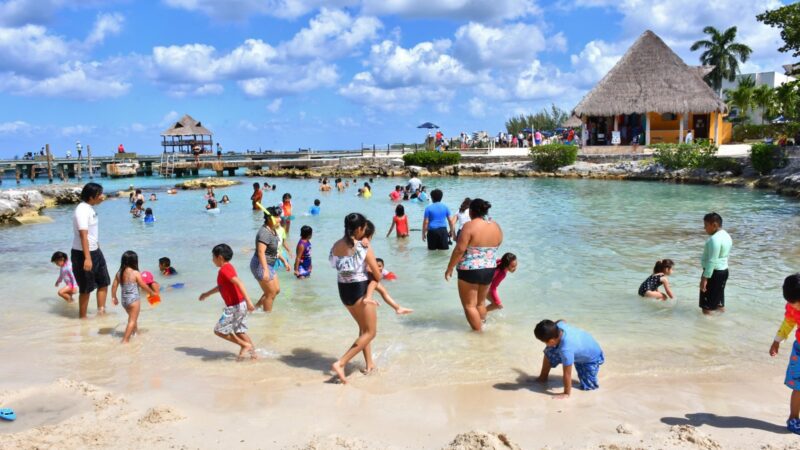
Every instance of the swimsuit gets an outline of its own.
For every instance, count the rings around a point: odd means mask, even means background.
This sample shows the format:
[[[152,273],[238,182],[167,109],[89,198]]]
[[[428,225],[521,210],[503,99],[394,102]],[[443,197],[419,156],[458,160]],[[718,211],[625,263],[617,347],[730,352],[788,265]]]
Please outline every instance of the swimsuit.
[[[127,309],[134,303],[140,300],[140,296],[138,284],[134,280],[134,282],[125,283],[121,283],[121,292],[120,301],[123,307]]]
[[[310,276],[312,264],[311,263],[311,255],[312,247],[310,241],[301,239],[298,244],[298,246],[303,246],[303,256],[299,263],[298,270],[300,277],[306,277]]]
[[[78,288],[77,282],[74,275],[72,271],[72,266],[70,262],[66,261],[60,269],[60,274],[56,284],[60,284],[63,280],[64,284],[74,290]]]
[[[292,214],[292,206],[290,202],[285,202],[282,206],[282,210],[283,214],[280,218],[284,221],[289,221],[294,220],[294,216]]]
[[[494,272],[490,287],[489,293],[489,297],[492,303],[498,306],[502,306],[502,302],[497,292],[497,289],[499,285],[505,278],[507,274],[507,269],[501,269],[497,267]],[[501,260],[497,260],[497,264],[499,264]]]
[[[457,266],[458,279],[472,284],[487,285],[491,284],[493,279],[497,262],[495,255],[498,247],[485,247],[469,246],[462,256]]]
[[[345,306],[352,306],[366,294],[367,287],[369,283],[366,268],[366,257],[368,249],[362,246],[361,242],[355,242],[352,255],[342,256],[337,256],[332,253],[333,247],[329,256],[329,261],[331,265],[337,272],[337,277],[340,299]]]
[[[409,232],[408,221],[408,217],[404,215],[403,217],[394,216],[393,221],[396,227],[396,233],[398,237],[408,236]]]
[[[662,279],[663,274],[654,274],[647,278],[640,286],[638,292],[639,296],[644,296],[646,292],[651,291],[657,291],[659,286],[662,284],[661,277]]]

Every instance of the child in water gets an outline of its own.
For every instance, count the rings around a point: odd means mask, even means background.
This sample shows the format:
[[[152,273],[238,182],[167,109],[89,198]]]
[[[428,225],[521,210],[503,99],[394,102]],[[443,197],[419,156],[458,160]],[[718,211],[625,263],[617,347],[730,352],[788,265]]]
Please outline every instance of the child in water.
[[[311,252],[312,248],[310,240],[312,236],[313,232],[312,228],[307,225],[303,225],[300,230],[301,236],[296,248],[296,255],[294,267],[294,273],[297,278],[306,278],[311,276],[312,267]]]
[[[155,223],[156,221],[155,217],[154,217],[152,208],[147,207],[149,208],[146,208],[144,217],[143,222],[146,223]]]
[[[130,212],[131,212],[133,218],[139,218],[143,216],[145,212],[143,208],[143,200],[139,199],[141,200],[136,200],[134,207],[132,208]]]
[[[291,194],[285,193],[282,198],[282,215],[281,219],[283,223],[283,227],[288,235],[290,231],[291,221],[294,220],[294,216],[292,215],[292,211]]]
[[[785,278],[783,285],[783,296],[786,301],[784,319],[769,350],[770,356],[776,356],[779,350],[780,342],[787,339],[792,330],[800,323],[800,273],[796,273]],[[788,431],[800,435],[800,327],[795,334],[795,338],[786,372],[784,384],[792,390],[790,398],[790,414],[787,424]]]
[[[172,267],[170,258],[166,257],[161,257],[163,258],[159,258],[159,269],[162,275],[166,276],[170,276],[177,275],[177,270]]]
[[[663,301],[674,298],[673,294],[670,288],[667,276],[671,275],[674,267],[674,262],[669,259],[664,259],[656,262],[653,270],[653,274],[646,279],[640,286],[638,292],[639,296],[659,299]],[[666,295],[658,290],[661,285],[665,287]]]
[[[230,199],[229,199],[228,195],[223,195],[221,202],[222,204],[226,204],[230,203]]]
[[[137,332],[138,326],[137,322],[140,309],[140,288],[144,290],[150,295],[154,295],[157,293],[151,289],[143,279],[138,266],[138,255],[132,251],[127,251],[122,254],[120,268],[116,275],[112,284],[112,301],[114,305],[118,305],[121,299],[122,305],[128,314],[128,321],[122,341],[122,343],[128,343],[133,334]],[[121,285],[121,296],[119,300],[117,297],[117,290]]]
[[[517,258],[514,254],[509,252],[504,254],[497,262],[492,281],[487,296],[489,304],[486,308],[487,313],[496,310],[503,308],[502,302],[497,292],[497,289],[499,285],[505,278],[508,273],[514,273],[517,268]]]
[[[320,205],[321,203],[319,199],[315,199],[314,202],[313,207],[312,205],[309,209],[309,214],[312,216],[318,216],[320,213]]]
[[[375,291],[377,291],[388,305],[393,308],[398,315],[403,315],[412,313],[414,309],[405,308],[401,307],[389,294],[385,287],[378,281],[377,282],[370,272],[369,277],[370,281],[364,298],[373,301],[372,296]],[[364,247],[368,246],[374,236],[375,228],[374,224],[368,220],[363,241]],[[385,271],[383,259],[375,258],[379,268],[383,274]]]
[[[546,344],[540,375],[536,381],[543,383],[547,382],[550,370],[561,364],[563,368],[564,392],[555,397],[560,398],[566,398],[570,396],[572,384],[572,372],[573,366],[577,372],[581,390],[593,390],[599,388],[597,376],[600,367],[604,362],[604,356],[601,348],[594,338],[585,331],[567,324],[561,320],[554,322],[550,320],[543,320],[536,325],[534,333],[537,339]]]
[[[223,313],[214,329],[214,333],[221,338],[240,346],[240,351],[238,359],[242,359],[246,353],[250,353],[252,360],[257,358],[252,341],[247,334],[246,315],[255,309],[246,291],[244,284],[238,277],[235,269],[230,262],[233,256],[233,250],[226,244],[219,244],[212,249],[212,261],[214,265],[220,268],[217,278],[217,286],[199,296],[199,301],[203,301],[210,296],[219,292],[225,304]]]
[[[405,215],[404,206],[400,204],[396,206],[395,211],[395,216],[393,217],[392,224],[389,230],[386,235],[388,238],[392,231],[396,228],[396,234],[398,238],[404,238],[409,236],[408,217]]]
[[[218,206],[216,200],[213,198],[209,198],[205,207],[206,210],[210,212],[214,212],[218,211]]]
[[[59,251],[55,251],[51,258],[51,262],[58,266],[60,270],[59,276],[55,284],[57,288],[61,282],[64,282],[64,286],[58,290],[58,295],[68,303],[72,303],[74,300],[72,296],[78,292],[78,288],[76,280],[72,270],[72,266],[68,259],[68,256],[64,253]]]

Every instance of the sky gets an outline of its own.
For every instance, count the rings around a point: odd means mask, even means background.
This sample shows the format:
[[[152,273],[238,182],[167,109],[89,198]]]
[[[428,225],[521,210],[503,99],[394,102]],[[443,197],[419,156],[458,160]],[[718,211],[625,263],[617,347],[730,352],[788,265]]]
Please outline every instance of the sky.
[[[788,3],[777,0],[579,0],[171,0],[0,0],[0,157],[7,158],[50,144],[56,156],[74,148],[76,141],[91,145],[94,154],[111,154],[121,142],[127,150],[151,155],[160,152],[160,133],[188,113],[212,131],[224,150],[356,149],[365,146],[420,142],[425,133],[415,127],[426,121],[438,124],[447,136],[482,130],[496,134],[510,116],[535,112],[553,103],[569,112],[645,30],[653,30],[690,65],[698,64],[699,52],[689,52],[690,44],[701,37],[704,26],[739,27],[738,40],[754,49],[751,59],[742,66],[742,72],[777,71],[792,58],[776,51],[781,44],[779,32],[756,21],[756,14]]]

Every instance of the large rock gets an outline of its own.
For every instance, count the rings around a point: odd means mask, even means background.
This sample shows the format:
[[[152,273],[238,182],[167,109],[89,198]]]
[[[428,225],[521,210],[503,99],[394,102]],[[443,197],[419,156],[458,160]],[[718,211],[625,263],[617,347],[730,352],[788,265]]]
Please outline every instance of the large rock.
[[[13,201],[5,199],[0,199],[0,223],[4,223],[9,221],[13,219],[18,213],[20,209],[17,203]]]
[[[80,203],[80,194],[84,185],[48,185],[35,188],[45,197],[46,202],[48,200],[55,204],[75,204]]]
[[[213,177],[207,177],[209,178],[196,179],[177,184],[176,187],[181,189],[188,190],[205,189],[209,187],[219,188],[224,187],[228,187],[242,183],[239,181]]]
[[[4,191],[0,191],[0,199],[7,200],[16,204],[20,208],[26,208],[41,209],[45,207],[45,202],[41,193],[36,190],[8,190]]]

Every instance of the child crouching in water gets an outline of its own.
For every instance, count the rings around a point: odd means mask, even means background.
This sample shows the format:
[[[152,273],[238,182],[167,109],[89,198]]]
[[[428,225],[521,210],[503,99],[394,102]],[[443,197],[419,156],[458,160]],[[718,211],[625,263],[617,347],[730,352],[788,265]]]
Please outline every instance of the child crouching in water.
[[[302,226],[300,231],[301,237],[297,244],[294,268],[294,273],[297,278],[305,278],[310,277],[312,269],[312,261],[311,256],[312,246],[310,240],[313,234],[313,229],[307,225]]]
[[[517,256],[510,252],[504,254],[497,262],[496,268],[487,295],[487,299],[490,303],[486,308],[487,313],[496,310],[503,308],[502,302],[497,292],[497,288],[509,272],[514,273],[517,268]]]
[[[376,290],[388,305],[393,308],[398,315],[403,315],[412,313],[413,309],[401,307],[389,294],[385,287],[380,282],[376,280],[372,273],[368,273],[369,278],[369,282],[365,296],[365,299],[372,301],[372,296]],[[374,236],[375,228],[374,224],[368,220],[367,223],[364,238],[362,242],[365,246],[368,246]],[[379,258],[375,258],[379,268],[383,274],[384,268],[384,261]]]
[[[64,286],[58,290],[58,295],[68,303],[72,303],[74,300],[72,296],[78,292],[77,282],[72,271],[72,266],[66,254],[60,251],[55,251],[51,258],[51,262],[58,266],[60,269],[59,277],[55,283],[55,287],[58,287],[61,282],[64,282]]]
[[[786,301],[784,319],[769,350],[770,356],[774,356],[778,354],[780,342],[787,339],[792,330],[800,323],[800,273],[796,273],[785,278],[783,285],[783,296]],[[788,431],[800,435],[800,327],[795,334],[795,338],[786,372],[784,384],[792,390],[790,398],[790,414],[787,424]]]
[[[122,341],[122,343],[128,343],[133,334],[137,332],[138,326],[138,316],[141,308],[139,288],[144,290],[150,295],[157,294],[146,283],[142,278],[138,265],[138,255],[132,251],[127,251],[122,254],[120,268],[116,275],[112,284],[112,300],[114,305],[118,305],[120,300],[128,315],[128,321]],[[119,300],[117,297],[117,290],[121,285],[121,295]]]
[[[238,360],[242,359],[246,353],[250,352],[252,360],[257,358],[253,344],[247,333],[246,316],[255,309],[247,293],[244,285],[238,277],[235,269],[230,262],[233,256],[232,248],[226,244],[219,244],[212,249],[212,261],[219,269],[217,280],[217,285],[212,289],[200,295],[199,301],[203,301],[208,297],[216,293],[220,294],[225,304],[222,315],[214,329],[214,333],[221,338],[240,346],[240,352],[238,356]]]
[[[674,262],[669,259],[664,259],[656,262],[653,270],[653,274],[646,279],[640,286],[638,292],[639,296],[659,299],[664,301],[675,298],[671,290],[667,276],[671,275],[674,267]],[[665,287],[666,295],[658,290],[661,285]]]
[[[600,367],[604,362],[604,356],[601,348],[594,338],[585,331],[567,324],[561,320],[554,322],[550,320],[543,320],[536,325],[534,332],[537,339],[546,344],[541,371],[537,381],[543,383],[547,382],[550,370],[562,363],[564,392],[555,397],[560,398],[565,398],[570,396],[572,384],[572,370],[574,365],[577,372],[581,390],[593,390],[599,388],[597,376]]]

